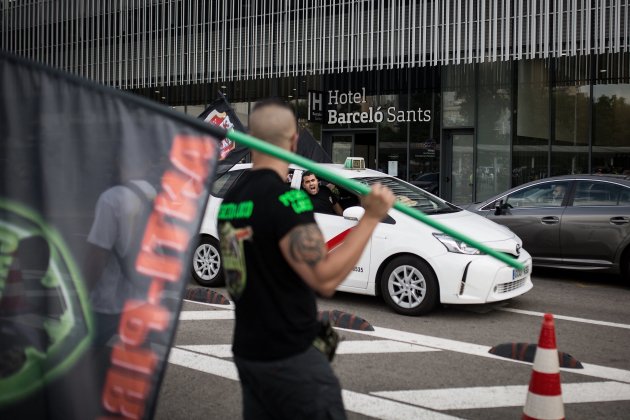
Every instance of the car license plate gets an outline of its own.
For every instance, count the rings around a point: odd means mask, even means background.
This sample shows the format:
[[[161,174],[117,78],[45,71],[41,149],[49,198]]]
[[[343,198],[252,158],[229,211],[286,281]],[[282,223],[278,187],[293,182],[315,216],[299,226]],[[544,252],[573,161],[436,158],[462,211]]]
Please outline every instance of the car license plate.
[[[529,270],[530,270],[529,266],[526,266],[522,269],[514,269],[513,272],[513,279],[517,279],[525,276],[529,274]]]

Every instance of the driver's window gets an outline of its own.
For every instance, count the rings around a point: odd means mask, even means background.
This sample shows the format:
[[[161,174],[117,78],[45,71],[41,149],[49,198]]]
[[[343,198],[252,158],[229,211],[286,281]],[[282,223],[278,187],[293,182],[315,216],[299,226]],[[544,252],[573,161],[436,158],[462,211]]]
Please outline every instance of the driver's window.
[[[517,191],[509,195],[505,201],[505,206],[513,208],[534,207],[558,207],[562,205],[568,188],[568,182],[549,182],[531,186]]]
[[[338,195],[338,201],[342,208],[344,210],[350,207],[357,206],[361,205],[359,197],[355,194],[345,189],[340,187],[336,187]]]
[[[339,191],[337,187],[325,179],[317,177],[315,174],[307,171],[301,174],[301,189],[306,192],[313,204],[313,210],[315,213],[328,214],[342,216],[344,208],[339,202]],[[293,177],[295,181],[296,176],[294,173]]]

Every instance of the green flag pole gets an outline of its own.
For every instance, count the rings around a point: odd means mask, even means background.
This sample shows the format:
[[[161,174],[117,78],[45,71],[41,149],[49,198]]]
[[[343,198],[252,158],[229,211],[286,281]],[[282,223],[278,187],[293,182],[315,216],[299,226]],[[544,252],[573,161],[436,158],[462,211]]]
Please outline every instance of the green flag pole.
[[[323,166],[313,161],[266,142],[260,140],[247,134],[233,130],[227,131],[227,136],[230,140],[258,151],[275,157],[302,167],[331,182],[364,195],[370,193],[370,187],[348,178],[343,177]],[[444,225],[429,217],[422,212],[396,201],[393,207],[399,211],[479,250],[515,268],[520,269],[524,269],[524,264],[506,254],[497,251]]]

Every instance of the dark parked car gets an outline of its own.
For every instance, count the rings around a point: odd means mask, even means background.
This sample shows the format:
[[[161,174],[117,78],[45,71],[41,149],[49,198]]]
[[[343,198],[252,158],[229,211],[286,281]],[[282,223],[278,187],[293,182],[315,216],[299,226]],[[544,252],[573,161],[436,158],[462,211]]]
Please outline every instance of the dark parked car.
[[[438,195],[439,189],[439,173],[424,173],[420,174],[411,175],[409,183],[410,183],[427,191],[434,195]]]
[[[466,208],[508,227],[523,240],[523,246],[533,257],[533,265],[584,270],[599,270],[621,274],[626,281],[630,281],[630,180],[623,177],[588,175],[567,175],[533,181],[514,188],[479,203],[470,205]]]

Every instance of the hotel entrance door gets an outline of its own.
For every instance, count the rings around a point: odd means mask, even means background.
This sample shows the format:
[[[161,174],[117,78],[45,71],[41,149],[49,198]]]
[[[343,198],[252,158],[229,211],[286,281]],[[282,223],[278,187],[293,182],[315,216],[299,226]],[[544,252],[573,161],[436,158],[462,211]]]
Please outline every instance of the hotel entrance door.
[[[474,168],[474,134],[472,130],[444,131],[443,139],[444,151],[442,155],[443,160],[441,167],[444,174],[441,178],[441,184],[440,189],[442,198],[456,204],[465,204],[473,202]]]
[[[367,131],[359,130],[348,131],[323,131],[323,137],[322,141],[324,149],[331,155],[333,162],[343,164],[348,156],[363,157],[367,168],[376,169],[376,130],[371,130]]]

